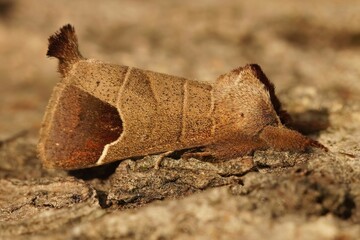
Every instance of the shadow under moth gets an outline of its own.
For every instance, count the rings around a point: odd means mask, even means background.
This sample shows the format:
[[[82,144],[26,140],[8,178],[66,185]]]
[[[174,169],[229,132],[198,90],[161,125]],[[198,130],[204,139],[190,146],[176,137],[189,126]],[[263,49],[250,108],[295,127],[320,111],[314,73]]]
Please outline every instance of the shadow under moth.
[[[211,157],[219,161],[251,154],[256,150],[271,148],[278,151],[304,151],[312,147],[327,149],[320,143],[286,127],[290,121],[290,117],[281,107],[280,101],[276,98],[274,87],[257,64],[252,64],[241,67],[218,77],[213,83],[197,81],[127,66],[107,63],[82,57],[78,49],[78,42],[74,28],[70,25],[65,25],[56,33],[50,37],[47,56],[59,59],[59,69],[62,79],[55,87],[45,113],[38,146],[39,155],[45,167],[51,168],[70,169],[85,168],[104,164],[123,159],[187,149],[184,154],[185,157]]]

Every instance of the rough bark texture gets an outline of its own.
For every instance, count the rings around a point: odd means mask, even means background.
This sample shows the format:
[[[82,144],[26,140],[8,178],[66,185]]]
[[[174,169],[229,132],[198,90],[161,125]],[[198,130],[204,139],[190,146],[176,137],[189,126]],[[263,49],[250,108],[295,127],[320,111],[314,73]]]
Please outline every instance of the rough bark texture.
[[[30,0],[0,1],[0,96],[0,239],[145,239],[235,239],[357,239],[360,234],[360,66],[360,15],[360,4],[356,1],[242,1],[184,1],[125,1],[40,1]],[[250,62],[258,62],[275,85],[278,96],[295,121],[293,126],[302,132],[320,141],[331,150],[327,153],[317,150],[304,154],[257,151],[253,157],[240,158],[225,162],[206,162],[195,159],[178,159],[174,156],[165,158],[159,169],[153,168],[157,157],[151,156],[135,160],[127,160],[96,168],[73,171],[42,170],[36,151],[38,132],[49,95],[59,76],[55,74],[56,62],[45,58],[48,36],[68,21],[74,24],[83,43],[81,51],[94,58],[197,79],[213,79],[220,74]]]

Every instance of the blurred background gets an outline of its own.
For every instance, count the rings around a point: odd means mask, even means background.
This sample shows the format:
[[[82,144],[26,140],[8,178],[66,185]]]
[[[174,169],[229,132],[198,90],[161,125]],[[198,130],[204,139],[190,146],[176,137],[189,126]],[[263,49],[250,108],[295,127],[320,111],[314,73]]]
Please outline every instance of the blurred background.
[[[126,1],[64,0],[59,1],[47,0],[0,0],[0,139],[6,139],[23,130],[27,130],[36,138],[44,111],[52,89],[59,80],[56,59],[48,59],[46,55],[48,37],[65,24],[70,23],[75,26],[80,44],[80,50],[85,57],[152,70],[194,79],[213,81],[221,74],[248,63],[258,63],[275,84],[281,100],[288,99],[284,104],[296,113],[298,101],[307,101],[313,108],[323,108],[326,103],[315,99],[317,95],[340,96],[344,103],[360,93],[360,1],[344,0],[291,1],[285,0],[262,1],[208,0],[130,0]]]

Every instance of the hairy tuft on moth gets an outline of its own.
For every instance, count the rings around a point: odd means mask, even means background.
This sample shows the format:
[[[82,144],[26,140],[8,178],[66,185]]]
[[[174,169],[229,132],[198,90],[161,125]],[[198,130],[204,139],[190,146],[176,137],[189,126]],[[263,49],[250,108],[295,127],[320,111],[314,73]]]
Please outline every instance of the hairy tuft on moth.
[[[59,59],[59,71],[64,78],[66,74],[70,69],[72,65],[83,58],[80,53],[78,49],[78,42],[74,27],[69,24],[62,27],[60,31],[49,37],[49,45],[47,53],[47,57],[55,57]]]
[[[187,149],[197,149],[198,152],[186,152],[183,157],[199,157],[210,156],[223,160],[251,154],[256,150],[271,148],[280,151],[304,151],[312,147],[328,150],[322,144],[286,127],[291,118],[281,107],[280,101],[275,94],[275,88],[258,65],[252,64],[241,67],[221,76],[214,83],[202,82],[131,67],[106,63],[96,60],[83,58],[78,49],[78,43],[74,28],[70,25],[66,25],[50,37],[47,56],[59,58],[59,68],[62,78],[55,88],[45,113],[38,146],[38,152],[44,166],[49,168],[72,169],[86,168],[128,158]]]

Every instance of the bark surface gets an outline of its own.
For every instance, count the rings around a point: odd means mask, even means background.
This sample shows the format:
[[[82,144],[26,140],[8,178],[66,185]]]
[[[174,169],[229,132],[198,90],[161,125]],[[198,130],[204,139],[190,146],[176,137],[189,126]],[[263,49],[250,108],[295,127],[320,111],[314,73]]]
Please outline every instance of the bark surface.
[[[357,239],[360,234],[360,67],[360,15],[360,3],[356,1],[271,1],[184,1],[120,1],[68,1],[2,0],[0,4],[0,94],[3,98],[0,102],[0,239],[7,239],[145,239],[182,239],[186,238],[207,239]],[[94,58],[194,79],[214,79],[221,74],[248,63],[258,63],[276,87],[277,96],[294,119],[294,128],[326,145],[330,149],[328,153],[316,150],[303,154],[286,152],[256,151],[253,157],[238,158],[225,162],[207,162],[192,158],[184,160],[173,155],[165,158],[158,169],[154,168],[157,156],[149,156],[135,160],[126,160],[95,168],[74,171],[44,170],[37,156],[36,147],[41,120],[52,89],[60,77],[55,72],[57,62],[46,59],[47,38],[56,29],[69,22],[76,26],[78,35],[82,40],[81,51]]]

